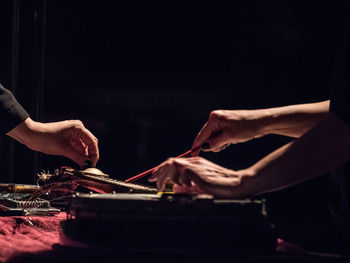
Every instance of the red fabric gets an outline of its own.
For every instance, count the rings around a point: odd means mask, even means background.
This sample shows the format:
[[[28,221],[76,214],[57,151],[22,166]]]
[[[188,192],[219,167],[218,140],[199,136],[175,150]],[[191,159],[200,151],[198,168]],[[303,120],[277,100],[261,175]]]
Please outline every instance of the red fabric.
[[[0,217],[0,262],[5,262],[16,256],[26,253],[36,254],[42,252],[52,250],[52,246],[59,243],[75,247],[86,247],[86,245],[68,239],[60,232],[60,221],[66,219],[66,213],[61,213],[52,217],[30,217],[28,218],[33,225],[28,222],[25,217]],[[281,239],[278,239],[278,246],[277,251],[290,252],[302,251],[301,248],[293,244],[287,242]]]
[[[51,217],[28,217],[27,221],[25,217],[0,217],[0,261],[5,262],[13,257],[22,253],[36,253],[51,249],[53,244],[59,243],[59,222],[67,217],[65,213],[61,213]],[[34,225],[31,225],[28,221],[29,220]]]

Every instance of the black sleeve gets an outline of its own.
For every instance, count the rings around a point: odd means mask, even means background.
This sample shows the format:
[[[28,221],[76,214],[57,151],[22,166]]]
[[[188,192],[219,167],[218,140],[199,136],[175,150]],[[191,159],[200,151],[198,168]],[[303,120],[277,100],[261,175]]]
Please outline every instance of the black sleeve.
[[[29,115],[17,101],[13,95],[10,91],[6,89],[0,84],[0,136],[1,136],[5,134],[29,117]]]

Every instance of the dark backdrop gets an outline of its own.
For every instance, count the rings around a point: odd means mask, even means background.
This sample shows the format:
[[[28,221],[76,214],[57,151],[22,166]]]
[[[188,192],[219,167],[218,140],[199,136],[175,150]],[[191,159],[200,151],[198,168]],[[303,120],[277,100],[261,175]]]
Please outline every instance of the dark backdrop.
[[[19,7],[19,51],[18,84],[15,90],[16,97],[36,120],[53,121],[68,119],[79,119],[98,137],[101,157],[97,167],[115,178],[124,179],[132,176],[190,148],[193,140],[213,109],[250,109],[316,101],[328,99],[332,72],[334,7],[326,1],[233,1],[219,2],[203,0],[199,1],[122,1],[16,0]],[[245,168],[290,139],[277,136],[268,136],[248,143],[232,146],[224,152],[202,154],[207,158],[232,169]],[[19,183],[34,183],[36,173],[44,169],[52,170],[61,166],[75,164],[64,158],[36,154],[15,142],[14,171],[10,178],[5,171],[2,181],[11,181]],[[12,36],[14,6],[13,1],[3,0],[1,4],[0,78],[3,85],[9,88],[13,86],[13,70],[11,56],[14,45]],[[281,193],[283,202],[294,201],[294,190],[310,199],[318,190],[321,194],[323,190],[317,180],[306,184],[310,190],[305,190],[304,186]],[[8,153],[6,146],[8,139],[2,139],[2,165],[4,172],[9,164],[6,160]]]
[[[117,177],[127,177],[158,163],[166,158],[186,151],[191,145],[196,134],[205,122],[210,111],[216,109],[257,108],[320,100],[328,97],[331,55],[330,42],[331,27],[330,5],[319,6],[273,1],[266,3],[254,2],[224,3],[218,4],[211,1],[179,1],[172,3],[161,1],[122,1],[115,3],[108,1],[49,1],[47,7],[47,38],[46,81],[44,113],[45,121],[73,118],[81,119],[99,138],[101,150],[100,168]],[[245,166],[276,147],[269,138],[266,142],[256,141],[248,145],[232,147],[232,153],[207,156],[233,168]]]

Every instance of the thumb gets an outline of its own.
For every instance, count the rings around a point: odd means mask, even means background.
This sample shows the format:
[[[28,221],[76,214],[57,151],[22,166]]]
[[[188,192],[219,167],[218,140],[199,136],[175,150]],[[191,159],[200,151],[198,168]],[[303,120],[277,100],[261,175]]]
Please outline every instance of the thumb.
[[[229,138],[224,134],[226,133],[221,133],[216,136],[209,139],[208,142],[210,145],[210,149],[209,147],[208,151],[218,152],[227,147],[224,147],[228,144],[230,144]]]

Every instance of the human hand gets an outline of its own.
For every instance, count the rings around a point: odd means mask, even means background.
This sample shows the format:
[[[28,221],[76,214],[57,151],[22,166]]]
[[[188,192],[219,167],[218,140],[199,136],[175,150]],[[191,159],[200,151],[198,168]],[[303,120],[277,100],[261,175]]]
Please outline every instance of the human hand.
[[[157,167],[149,179],[150,182],[157,182],[157,187],[159,191],[163,190],[168,180],[176,185],[172,188],[175,192],[198,193],[204,193],[211,194],[217,197],[236,197],[240,195],[238,191],[236,193],[235,190],[241,183],[241,179],[242,177],[239,172],[234,171],[215,164],[201,157],[192,157],[188,158],[170,158]]]
[[[202,146],[201,150],[217,152],[222,150],[232,144],[243,142],[260,137],[264,135],[259,128],[261,123],[262,115],[262,111],[256,110],[215,110],[210,113],[208,120],[196,137],[192,147],[192,149]],[[199,154],[199,150],[192,152],[192,156],[196,156]]]
[[[77,120],[69,120],[57,122],[45,123],[36,122],[28,118],[26,120],[13,129],[7,134],[31,149],[37,151],[47,154],[64,156],[69,158],[81,166],[87,159],[91,159],[94,168],[99,158],[98,140],[90,131],[86,129],[81,121]]]
[[[192,185],[190,186],[174,184],[173,187],[173,192],[175,193],[192,194],[206,194],[199,187],[192,182]]]

